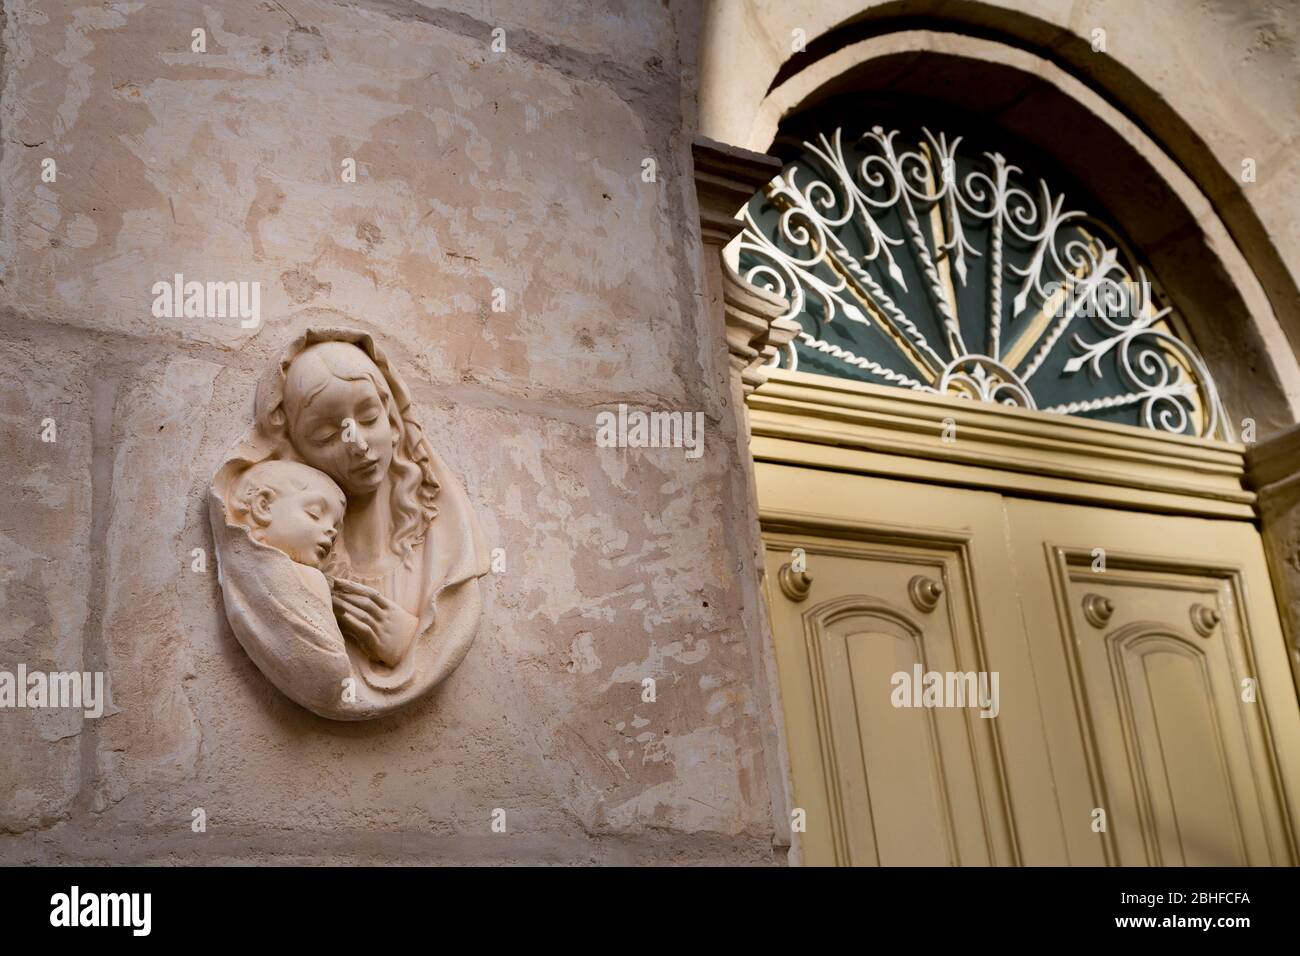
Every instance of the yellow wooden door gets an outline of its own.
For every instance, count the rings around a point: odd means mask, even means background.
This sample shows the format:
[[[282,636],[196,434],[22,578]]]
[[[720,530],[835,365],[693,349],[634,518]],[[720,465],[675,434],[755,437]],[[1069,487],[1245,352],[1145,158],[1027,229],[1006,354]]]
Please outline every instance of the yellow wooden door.
[[[1275,865],[1296,863],[1292,818],[1284,780],[1299,781],[1300,715],[1258,533],[1250,523],[1136,513],[1007,498],[1006,507],[1027,633],[1038,677],[1071,863],[1101,865]]]
[[[804,863],[817,865],[996,864],[1283,864],[1295,862],[1293,787],[1300,781],[1300,716],[1258,535],[1250,523],[1188,518],[1006,498],[998,494],[763,463],[755,464],[764,526],[766,577]],[[939,694],[930,706],[912,706],[897,696],[905,675],[997,675],[997,712]]]
[[[1034,682],[1012,580],[998,495],[757,463],[757,467],[764,518],[767,583],[804,863],[815,865],[974,865],[1065,862],[1064,849]],[[911,676],[920,673],[998,673],[997,715],[979,716],[992,708],[895,706],[895,675]]]

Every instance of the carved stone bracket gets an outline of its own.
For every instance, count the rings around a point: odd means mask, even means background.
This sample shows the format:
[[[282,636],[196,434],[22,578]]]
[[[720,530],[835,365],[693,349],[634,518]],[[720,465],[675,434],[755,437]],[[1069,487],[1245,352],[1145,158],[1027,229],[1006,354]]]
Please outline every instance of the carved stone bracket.
[[[732,367],[740,375],[744,392],[751,391],[765,380],[764,369],[798,332],[801,326],[793,320],[780,317],[788,311],[788,302],[776,294],[748,283],[724,262],[722,268],[726,336]]]
[[[734,147],[702,137],[693,144],[694,171],[702,234],[713,282],[719,283],[724,314],[725,332],[732,370],[739,375],[743,392],[748,393],[764,380],[764,368],[798,333],[800,326],[792,319],[780,318],[789,311],[789,303],[780,296],[746,282],[724,258],[722,249],[741,231],[742,223],[736,216],[755,193],[781,172],[782,164],[778,158]]]

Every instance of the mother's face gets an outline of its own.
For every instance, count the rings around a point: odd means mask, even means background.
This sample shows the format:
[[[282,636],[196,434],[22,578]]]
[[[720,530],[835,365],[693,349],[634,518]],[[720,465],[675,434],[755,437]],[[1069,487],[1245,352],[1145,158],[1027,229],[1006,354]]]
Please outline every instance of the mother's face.
[[[311,347],[293,360],[286,381],[284,401],[291,441],[303,461],[332,477],[348,496],[372,494],[386,479],[397,439],[381,395],[365,372],[370,362],[361,350],[346,343],[330,342]]]

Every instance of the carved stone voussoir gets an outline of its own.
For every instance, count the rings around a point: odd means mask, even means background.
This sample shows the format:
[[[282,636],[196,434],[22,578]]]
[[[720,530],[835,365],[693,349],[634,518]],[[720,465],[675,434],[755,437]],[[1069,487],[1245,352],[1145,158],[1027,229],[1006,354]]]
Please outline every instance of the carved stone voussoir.
[[[270,366],[257,389],[253,424],[220,466],[210,488],[209,507],[226,615],[238,640],[265,676],[292,700],[322,717],[357,721],[381,716],[424,695],[456,668],[468,652],[482,611],[478,578],[489,570],[482,532],[464,490],[429,443],[414,415],[406,385],[368,333],[342,328],[308,329]]]

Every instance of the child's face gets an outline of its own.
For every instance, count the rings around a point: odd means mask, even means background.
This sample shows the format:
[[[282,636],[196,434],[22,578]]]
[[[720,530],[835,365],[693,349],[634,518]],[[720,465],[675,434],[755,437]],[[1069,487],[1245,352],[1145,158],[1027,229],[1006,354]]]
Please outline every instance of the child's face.
[[[330,493],[325,488],[310,487],[281,494],[269,503],[270,522],[264,529],[264,541],[288,555],[294,562],[318,568],[332,549],[344,512],[344,506],[335,493]]]

